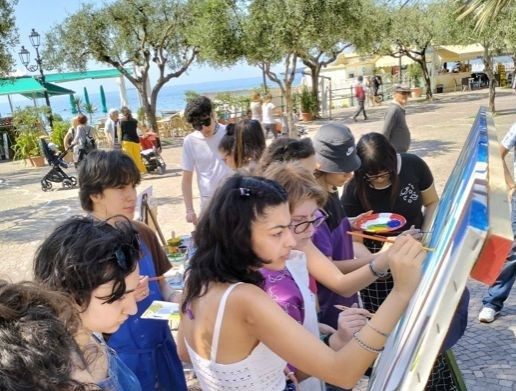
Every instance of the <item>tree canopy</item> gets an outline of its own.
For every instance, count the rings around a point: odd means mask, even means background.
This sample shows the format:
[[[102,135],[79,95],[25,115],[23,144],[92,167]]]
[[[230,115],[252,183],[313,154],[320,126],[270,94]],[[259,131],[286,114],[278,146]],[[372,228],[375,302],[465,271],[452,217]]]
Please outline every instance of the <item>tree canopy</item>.
[[[89,60],[93,60],[107,64],[119,70],[137,89],[142,101],[147,118],[152,126],[156,125],[155,111],[158,94],[163,85],[173,78],[177,78],[186,71],[198,55],[199,49],[188,37],[188,27],[194,23],[193,19],[192,2],[184,1],[148,0],[119,0],[97,9],[92,5],[86,4],[77,12],[69,16],[47,34],[45,55],[51,66],[60,69],[65,63],[68,68],[81,70],[85,69]],[[158,78],[155,85],[148,91],[149,70],[152,66],[158,69]],[[134,68],[136,72],[128,73],[125,67]]]
[[[14,7],[17,3],[17,0],[0,0],[0,76],[4,76],[13,70],[14,61],[10,52],[11,48],[18,44],[17,30],[15,26]]]

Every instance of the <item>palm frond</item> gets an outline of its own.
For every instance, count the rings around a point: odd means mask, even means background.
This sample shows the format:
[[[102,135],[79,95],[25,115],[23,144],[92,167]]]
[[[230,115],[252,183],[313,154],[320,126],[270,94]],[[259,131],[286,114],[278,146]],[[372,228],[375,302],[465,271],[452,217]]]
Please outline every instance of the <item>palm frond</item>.
[[[458,18],[460,20],[470,16],[476,19],[476,27],[478,30],[482,30],[487,27],[492,20],[496,18],[503,9],[513,4],[515,0],[467,0],[463,2],[464,4],[457,11],[461,13]]]

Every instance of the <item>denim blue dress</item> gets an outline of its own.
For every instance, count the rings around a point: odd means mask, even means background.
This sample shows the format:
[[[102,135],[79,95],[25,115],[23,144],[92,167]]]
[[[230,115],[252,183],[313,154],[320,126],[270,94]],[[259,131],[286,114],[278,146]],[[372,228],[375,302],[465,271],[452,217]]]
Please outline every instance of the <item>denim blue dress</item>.
[[[148,391],[156,390],[171,391],[187,391],[182,364],[177,354],[177,349],[167,322],[162,320],[144,319],[139,318],[142,314],[154,300],[164,300],[161,294],[158,281],[149,282],[149,297],[137,303],[138,307],[138,312],[123,323],[119,330],[110,336],[108,340],[108,345],[115,350],[122,361],[134,372],[141,384],[143,390]],[[156,276],[156,272],[150,251],[142,240],[140,245],[143,256],[139,263],[141,275]]]
[[[97,383],[98,386],[107,391],[143,391],[138,380],[134,373],[121,361],[114,350],[106,346],[108,359],[108,378]],[[95,339],[101,344],[105,346],[105,343],[102,338],[94,334]]]

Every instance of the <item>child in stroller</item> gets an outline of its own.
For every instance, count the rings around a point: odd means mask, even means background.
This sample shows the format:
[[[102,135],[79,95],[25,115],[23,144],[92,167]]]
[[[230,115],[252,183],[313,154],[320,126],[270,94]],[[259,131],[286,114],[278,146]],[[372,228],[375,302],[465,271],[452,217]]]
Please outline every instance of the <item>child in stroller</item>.
[[[151,131],[147,131],[145,134],[140,136],[140,144],[142,149],[141,153],[140,153],[145,166],[148,172],[156,171],[160,174],[164,173],[166,169],[166,164],[160,154],[162,149],[160,140],[158,136],[155,132]]]
[[[68,164],[62,160],[70,148],[61,153],[60,154],[55,144],[46,142],[45,138],[40,138],[40,147],[49,164],[52,168],[41,180],[42,191],[46,191],[52,189],[52,182],[57,183],[62,183],[63,188],[69,189],[74,187],[77,183],[77,179],[73,176],[69,176],[64,172],[62,168],[68,168]]]

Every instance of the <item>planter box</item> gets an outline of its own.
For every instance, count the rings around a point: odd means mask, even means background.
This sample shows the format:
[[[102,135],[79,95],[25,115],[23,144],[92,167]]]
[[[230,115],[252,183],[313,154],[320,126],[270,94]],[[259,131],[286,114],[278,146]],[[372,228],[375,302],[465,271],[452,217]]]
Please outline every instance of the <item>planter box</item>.
[[[413,87],[415,88],[411,88],[411,97],[413,98],[417,98],[422,96],[423,90],[421,87]]]
[[[301,120],[305,122],[308,122],[313,120],[313,114],[311,113],[307,113],[301,112]]]
[[[42,156],[32,156],[31,155],[30,160],[33,166],[38,167],[43,167],[46,165],[45,158]]]

